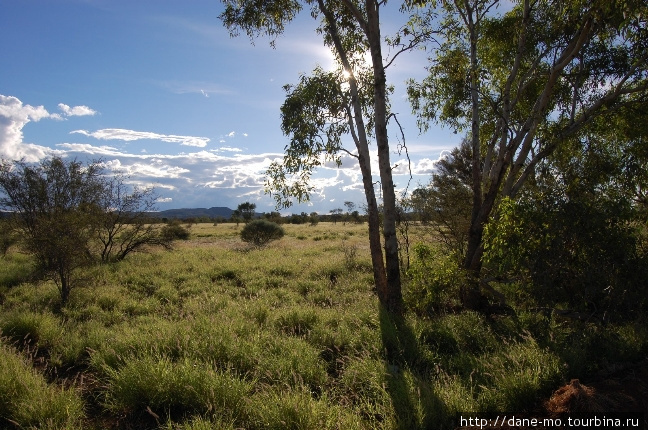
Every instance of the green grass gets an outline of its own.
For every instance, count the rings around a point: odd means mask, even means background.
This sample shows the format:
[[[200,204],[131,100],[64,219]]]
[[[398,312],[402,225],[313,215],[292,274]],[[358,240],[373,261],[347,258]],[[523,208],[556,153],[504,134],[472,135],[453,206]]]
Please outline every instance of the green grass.
[[[286,237],[261,249],[252,249],[237,238],[242,226],[201,224],[191,227],[191,240],[177,243],[175,250],[133,254],[121,262],[83,271],[84,287],[73,290],[68,306],[59,310],[57,286],[50,282],[25,283],[31,262],[25,256],[9,253],[10,268],[0,273],[0,412],[0,427],[17,424],[25,428],[278,429],[403,429],[452,428],[456,412],[528,411],[569,378],[589,375],[612,363],[636,360],[646,354],[647,334],[642,324],[600,326],[580,322],[562,321],[520,305],[515,315],[486,316],[472,312],[457,312],[454,295],[461,276],[431,247],[420,254],[426,261],[414,261],[412,276],[405,278],[405,292],[411,311],[399,319],[382,312],[375,297],[365,225],[320,223],[316,226],[286,225]]]
[[[48,384],[44,376],[32,367],[30,361],[21,355],[14,349],[2,342],[0,348],[0,419],[3,427],[9,423],[21,428],[57,429],[70,428],[80,428],[84,414],[84,403],[75,389],[59,387],[55,384]]]

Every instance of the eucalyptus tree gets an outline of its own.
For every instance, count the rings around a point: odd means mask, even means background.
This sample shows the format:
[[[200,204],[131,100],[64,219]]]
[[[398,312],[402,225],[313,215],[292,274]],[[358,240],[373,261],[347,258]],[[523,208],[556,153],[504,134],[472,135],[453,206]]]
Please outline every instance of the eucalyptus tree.
[[[386,70],[396,56],[416,46],[426,35],[420,28],[409,24],[403,26],[397,35],[391,39],[396,54],[389,59],[383,57],[380,13],[386,2],[374,0],[356,1],[309,0],[297,1],[224,0],[225,10],[220,17],[233,35],[242,30],[252,37],[264,34],[274,39],[303,8],[310,8],[311,16],[319,22],[317,30],[337,60],[338,70],[329,72],[317,67],[311,76],[302,75],[297,85],[285,87],[287,97],[281,109],[283,132],[290,137],[282,163],[272,163],[268,171],[267,190],[275,196],[278,206],[289,207],[293,196],[300,202],[308,200],[310,191],[309,179],[313,171],[324,163],[332,161],[340,165],[342,154],[355,158],[361,170],[368,211],[369,236],[374,278],[379,299],[387,309],[396,312],[401,311],[402,299],[396,227],[396,199],[390,161],[390,151],[387,127],[390,118]],[[379,212],[371,169],[370,142],[372,138],[376,141],[380,181],[384,208],[384,259],[380,233]],[[350,134],[355,146],[354,150],[345,149],[341,138]],[[414,7],[412,2],[405,2],[403,8]],[[368,52],[370,60],[366,63],[365,56]]]
[[[646,26],[648,7],[643,0],[616,1],[604,0],[517,0],[510,10],[497,14],[498,0],[449,0],[443,2],[444,14],[439,27],[446,37],[432,58],[428,77],[421,82],[411,82],[408,92],[423,129],[431,121],[440,121],[457,130],[469,130],[472,149],[472,213],[464,267],[479,276],[482,262],[484,226],[493,216],[502,197],[515,197],[540,163],[568,139],[582,133],[596,117],[613,115],[620,109],[641,103],[646,99],[647,85],[648,33]],[[478,292],[476,285],[472,293]]]

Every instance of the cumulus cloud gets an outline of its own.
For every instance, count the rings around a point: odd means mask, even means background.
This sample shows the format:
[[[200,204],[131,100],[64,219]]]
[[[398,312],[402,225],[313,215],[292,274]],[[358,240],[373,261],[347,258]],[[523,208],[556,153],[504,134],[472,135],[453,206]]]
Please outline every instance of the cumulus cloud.
[[[145,132],[132,130],[113,128],[108,129],[103,129],[92,132],[84,130],[76,130],[71,132],[71,134],[80,134],[102,140],[115,140],[132,141],[145,139],[154,140],[159,140],[172,143],[179,143],[184,146],[205,147],[210,140],[209,138],[203,137],[158,134],[153,132]]]
[[[205,150],[178,154],[162,154],[132,153],[109,146],[97,146],[81,143],[62,143],[56,147],[71,157],[93,158],[99,157],[105,160],[104,165],[108,171],[120,172],[130,177],[130,183],[142,187],[155,187],[163,200],[158,203],[172,203],[188,207],[221,206],[234,205],[242,194],[262,196],[265,177],[264,173],[272,161],[281,155],[273,153],[255,154],[243,154],[236,152],[217,153]]]
[[[247,132],[240,133],[236,131],[232,131],[224,135],[221,135],[219,141],[220,143],[224,143],[227,139],[231,139],[236,137],[240,135],[247,138],[249,136]]]
[[[36,122],[46,118],[57,118],[51,114],[42,106],[37,106],[25,105],[17,97],[0,95],[0,156],[10,159],[19,159],[23,158],[27,161],[32,162],[37,161],[51,154],[51,149],[37,145],[23,142],[23,129],[25,125],[32,121]]]
[[[97,112],[89,107],[84,105],[71,107],[63,103],[59,103],[58,108],[62,111],[64,115],[68,117],[73,116],[94,116]]]
[[[29,106],[14,97],[0,96],[0,155],[12,158],[24,157],[29,161],[37,161],[49,155],[56,154],[84,159],[101,158],[108,172],[119,172],[129,176],[129,183],[141,187],[155,187],[158,191],[160,204],[188,207],[233,206],[245,199],[258,199],[260,210],[274,210],[271,199],[264,195],[265,172],[272,161],[282,161],[283,153],[246,154],[235,145],[227,144],[235,139],[248,137],[246,133],[231,131],[220,136],[223,143],[218,149],[204,150],[198,149],[193,152],[169,154],[133,151],[108,145],[93,145],[87,142],[59,143],[53,149],[24,143],[22,129],[26,124],[44,119],[64,119],[85,114],[91,115],[94,110],[82,106],[70,107],[60,103],[60,113],[50,113],[42,106]],[[332,202],[353,201],[359,204],[364,201],[362,179],[357,160],[352,154],[342,153],[342,168],[327,160],[312,177],[311,204],[319,204],[323,213],[336,206]],[[171,135],[115,128],[107,128],[94,131],[76,130],[71,134],[85,136],[104,141],[117,140],[128,142],[143,139],[151,139],[200,148],[204,148],[210,140],[204,137]],[[406,158],[394,156],[392,162],[393,171],[397,189],[404,187],[408,181],[409,171]],[[426,158],[412,158],[412,175],[428,175],[434,171],[437,160],[430,156]],[[371,152],[376,194],[380,199],[380,187],[375,147]],[[295,205],[293,211],[312,210],[305,205]],[[427,154],[431,151],[428,145]]]

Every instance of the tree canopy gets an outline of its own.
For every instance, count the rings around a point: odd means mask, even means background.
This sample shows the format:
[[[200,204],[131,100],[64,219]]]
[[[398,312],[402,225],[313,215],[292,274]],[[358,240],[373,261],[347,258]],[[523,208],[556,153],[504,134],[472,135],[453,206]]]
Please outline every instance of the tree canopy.
[[[510,11],[496,14],[497,0],[457,0],[442,3],[445,11],[439,29],[446,37],[432,57],[428,77],[420,82],[411,82],[409,89],[410,100],[423,128],[432,120],[448,125],[457,131],[467,131],[471,140],[472,154],[472,211],[468,246],[463,266],[479,274],[483,246],[483,230],[502,197],[515,197],[544,160],[572,138],[586,132],[596,118],[606,118],[610,121],[626,109],[636,109],[645,105],[648,88],[646,6],[644,1],[553,1],[523,0],[515,3]]]

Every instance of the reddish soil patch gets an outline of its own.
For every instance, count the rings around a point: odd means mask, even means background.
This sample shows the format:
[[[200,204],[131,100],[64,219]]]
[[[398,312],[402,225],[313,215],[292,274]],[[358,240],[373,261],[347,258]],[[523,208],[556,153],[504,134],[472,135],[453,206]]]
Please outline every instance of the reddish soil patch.
[[[648,365],[644,361],[642,368],[634,367],[609,377],[596,380],[586,385],[576,379],[557,390],[545,404],[545,411],[551,416],[574,413],[578,414],[616,412],[637,412],[646,413],[648,409]]]
[[[593,378],[585,383],[575,379],[555,391],[550,398],[542,403],[531,412],[519,415],[520,420],[495,423],[494,419],[489,420],[489,425],[483,426],[470,426],[458,427],[465,430],[479,428],[480,430],[493,429],[505,430],[509,429],[534,430],[568,428],[566,425],[562,427],[547,427],[543,425],[529,425],[522,419],[543,418],[563,418],[562,422],[566,424],[565,417],[590,417],[624,413],[643,414],[640,425],[637,429],[648,429],[648,359],[636,364],[624,366]]]

